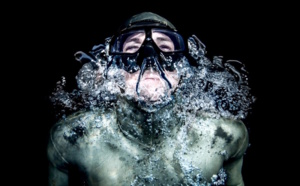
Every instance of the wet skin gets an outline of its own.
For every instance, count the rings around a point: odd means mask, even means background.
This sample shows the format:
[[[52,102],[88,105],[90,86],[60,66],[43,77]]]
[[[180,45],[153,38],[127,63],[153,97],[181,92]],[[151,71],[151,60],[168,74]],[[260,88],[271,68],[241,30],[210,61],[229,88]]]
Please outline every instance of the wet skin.
[[[211,119],[202,114],[186,114],[176,111],[171,104],[152,114],[142,111],[133,103],[120,99],[117,109],[107,110],[98,110],[87,112],[79,112],[72,115],[53,126],[51,132],[48,150],[50,164],[49,185],[67,185],[75,182],[89,185],[181,185],[188,185],[194,183],[210,183],[213,175],[217,175],[221,168],[225,169],[227,176],[227,185],[243,185],[241,172],[243,155],[248,145],[248,137],[246,128],[242,122],[225,119]]]
[[[51,128],[48,150],[48,155],[50,162],[49,185],[103,185],[107,186],[124,185],[207,185],[213,182],[212,178],[218,177],[219,172],[224,169],[227,175],[226,185],[244,185],[241,172],[243,157],[248,145],[248,135],[244,124],[240,121],[220,118],[216,119],[207,117],[205,113],[188,113],[176,108],[176,101],[154,112],[147,112],[140,108],[137,103],[138,97],[151,102],[161,101],[164,95],[170,96],[180,81],[176,71],[163,71],[173,88],[169,88],[156,70],[149,68],[143,75],[140,82],[139,95],[135,92],[140,70],[133,74],[121,70],[126,83],[124,95],[131,97],[135,101],[129,101],[121,96],[115,108],[107,109],[102,109],[86,112],[78,112],[57,123]],[[129,37],[123,48],[128,53],[136,52],[145,38],[145,35],[138,34]],[[165,50],[175,50],[167,38],[161,39],[163,35],[153,34],[153,38],[158,47]]]

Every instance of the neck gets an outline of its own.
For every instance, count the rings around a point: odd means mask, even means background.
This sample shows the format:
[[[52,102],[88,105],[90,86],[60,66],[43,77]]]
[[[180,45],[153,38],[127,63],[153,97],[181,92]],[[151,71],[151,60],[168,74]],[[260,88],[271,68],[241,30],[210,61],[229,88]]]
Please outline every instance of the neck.
[[[173,108],[172,103],[154,112],[148,112],[143,110],[138,107],[138,103],[124,99],[119,99],[119,105],[118,103],[117,114],[118,124],[121,130],[125,136],[137,142],[146,147],[153,148],[159,144],[160,144],[161,139],[166,137],[171,134],[173,130],[181,125],[179,121],[180,121]]]

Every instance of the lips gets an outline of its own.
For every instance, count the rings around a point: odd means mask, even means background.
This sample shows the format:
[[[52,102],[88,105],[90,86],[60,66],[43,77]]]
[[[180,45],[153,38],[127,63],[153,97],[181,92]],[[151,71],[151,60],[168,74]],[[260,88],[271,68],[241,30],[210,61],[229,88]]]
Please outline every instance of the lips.
[[[145,80],[154,80],[158,81],[159,79],[160,78],[147,77],[142,79]]]
[[[143,76],[142,80],[153,80],[157,81],[160,80],[161,77],[157,74],[149,73],[146,74],[146,72]]]

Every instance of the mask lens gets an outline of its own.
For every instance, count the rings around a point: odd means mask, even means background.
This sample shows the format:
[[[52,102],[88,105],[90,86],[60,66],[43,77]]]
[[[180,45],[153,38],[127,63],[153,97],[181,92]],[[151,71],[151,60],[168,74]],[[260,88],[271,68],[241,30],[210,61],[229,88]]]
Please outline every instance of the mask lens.
[[[152,29],[152,38],[155,43],[162,52],[177,52],[184,51],[185,47],[184,42],[182,36],[175,32],[170,31],[161,29]]]
[[[146,35],[144,30],[137,30],[135,31],[124,33],[119,36],[115,39],[114,43],[111,48],[111,52],[114,53],[133,53],[137,52],[143,43],[145,39]]]

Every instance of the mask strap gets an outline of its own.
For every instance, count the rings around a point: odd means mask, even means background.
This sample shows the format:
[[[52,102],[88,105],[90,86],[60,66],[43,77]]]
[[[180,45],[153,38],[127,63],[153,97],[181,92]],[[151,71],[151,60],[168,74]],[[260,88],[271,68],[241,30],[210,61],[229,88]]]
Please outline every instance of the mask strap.
[[[139,95],[139,91],[138,91],[140,80],[145,71],[146,61],[144,58],[141,68],[141,72],[139,74],[138,80],[136,86],[136,90],[138,97]]]
[[[172,88],[172,86],[168,79],[166,77],[165,73],[163,72],[163,68],[162,67],[156,58],[154,58],[155,63],[156,67],[160,70],[158,71],[161,77],[167,82],[170,89]]]

